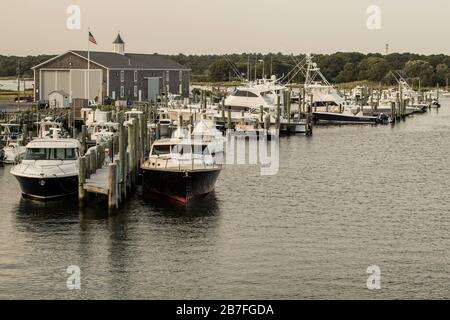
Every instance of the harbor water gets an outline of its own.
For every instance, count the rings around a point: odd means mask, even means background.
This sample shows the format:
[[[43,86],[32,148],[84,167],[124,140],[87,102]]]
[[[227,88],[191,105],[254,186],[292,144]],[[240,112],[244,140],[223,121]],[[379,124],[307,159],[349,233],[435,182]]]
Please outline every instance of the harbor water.
[[[76,201],[39,203],[21,198],[19,186],[9,172],[10,166],[0,167],[0,299],[26,298],[32,299],[319,299],[450,298],[450,100],[442,99],[442,108],[409,118],[397,125],[316,127],[312,137],[299,136],[281,137],[280,142],[280,169],[276,176],[261,176],[259,167],[251,165],[230,165],[223,170],[216,185],[216,191],[200,203],[186,209],[162,202],[145,203],[138,191],[116,214],[109,216],[102,206],[80,210]],[[80,267],[81,290],[69,290],[65,284],[69,276],[65,269],[72,265]],[[367,268],[373,265],[380,267],[381,289],[369,290],[367,286]]]

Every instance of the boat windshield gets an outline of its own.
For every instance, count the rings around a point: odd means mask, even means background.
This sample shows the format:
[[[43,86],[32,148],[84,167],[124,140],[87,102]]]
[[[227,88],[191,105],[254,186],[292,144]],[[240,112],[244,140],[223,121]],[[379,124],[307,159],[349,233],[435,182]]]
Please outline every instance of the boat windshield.
[[[243,97],[257,97],[259,96],[249,91],[239,90],[235,90],[232,94],[232,96]]]
[[[170,154],[170,145],[154,145],[152,151],[152,155],[157,155],[155,156],[164,155]]]
[[[27,148],[27,151],[24,160],[77,160],[77,152],[75,148]]]
[[[184,155],[193,153],[195,155],[209,155],[209,150],[207,145],[196,144],[192,145],[188,144],[179,144],[172,146],[172,154]]]
[[[210,153],[207,145],[195,144],[196,145],[184,144],[177,144],[175,145],[154,145],[152,151],[151,155],[157,156],[162,155],[184,155],[188,154],[201,155],[209,155]]]

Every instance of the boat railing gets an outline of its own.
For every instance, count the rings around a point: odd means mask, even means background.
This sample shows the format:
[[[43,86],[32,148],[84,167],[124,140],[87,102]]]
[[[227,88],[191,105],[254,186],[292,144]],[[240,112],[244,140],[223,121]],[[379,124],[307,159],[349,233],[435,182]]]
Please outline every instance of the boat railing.
[[[214,161],[205,161],[205,157],[197,158],[193,157],[184,159],[180,158],[177,159],[165,157],[157,157],[149,160],[149,162],[154,164],[153,167],[158,168],[164,167],[164,169],[177,168],[181,171],[183,169],[192,169],[190,170],[199,169],[222,169],[222,164],[217,163]]]

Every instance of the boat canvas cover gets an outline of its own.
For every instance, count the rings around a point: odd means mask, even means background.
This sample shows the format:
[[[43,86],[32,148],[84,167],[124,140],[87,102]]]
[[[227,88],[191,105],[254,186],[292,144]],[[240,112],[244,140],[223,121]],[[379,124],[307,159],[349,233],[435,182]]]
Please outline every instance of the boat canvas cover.
[[[27,148],[47,148],[51,149],[68,148],[79,148],[81,144],[77,141],[79,140],[71,139],[66,139],[56,140],[49,138],[51,139],[38,139],[34,140],[28,144],[27,143]]]

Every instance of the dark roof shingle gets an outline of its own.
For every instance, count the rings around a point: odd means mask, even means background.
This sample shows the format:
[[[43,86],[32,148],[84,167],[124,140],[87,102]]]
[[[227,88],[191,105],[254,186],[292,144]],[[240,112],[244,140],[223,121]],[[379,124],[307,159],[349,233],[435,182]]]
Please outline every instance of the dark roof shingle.
[[[113,68],[124,69],[128,68],[141,69],[165,69],[186,70],[190,69],[162,55],[156,54],[145,54],[125,53],[124,55],[111,52],[104,52],[90,51],[90,60],[108,68]],[[83,51],[73,50],[69,51],[86,58],[88,57],[88,51]]]

